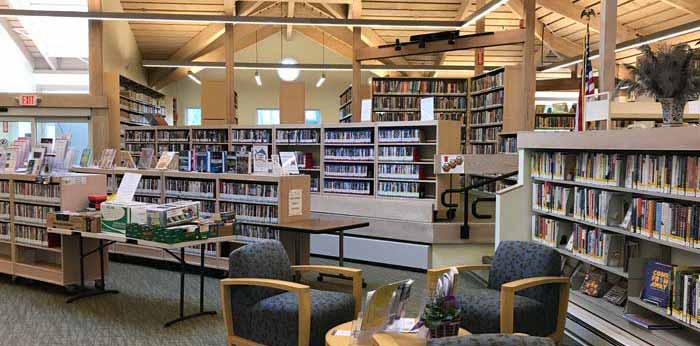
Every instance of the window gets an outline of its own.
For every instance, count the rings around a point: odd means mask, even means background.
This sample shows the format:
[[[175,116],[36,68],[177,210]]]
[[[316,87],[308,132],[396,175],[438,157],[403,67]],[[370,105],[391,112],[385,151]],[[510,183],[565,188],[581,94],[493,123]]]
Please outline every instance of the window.
[[[257,109],[257,125],[275,125],[280,124],[280,120],[279,109],[265,109],[259,108],[261,109]],[[305,124],[312,125],[320,124],[321,120],[321,114],[320,110],[316,109],[306,109],[305,112]]]
[[[202,124],[201,117],[201,108],[187,108],[186,113],[186,125],[189,126],[198,126]]]
[[[37,137],[36,138],[37,143],[42,138],[50,138],[55,139],[66,135],[70,135],[70,148],[74,150],[73,157],[73,163],[78,163],[79,161],[82,150],[90,145],[89,130],[89,124],[88,120],[65,120],[58,122],[47,120],[38,120],[36,124]]]
[[[316,109],[307,109],[305,112],[305,124],[310,125],[316,125],[321,123],[321,114],[320,110]]]
[[[257,125],[276,125],[280,123],[279,109],[257,109]]]

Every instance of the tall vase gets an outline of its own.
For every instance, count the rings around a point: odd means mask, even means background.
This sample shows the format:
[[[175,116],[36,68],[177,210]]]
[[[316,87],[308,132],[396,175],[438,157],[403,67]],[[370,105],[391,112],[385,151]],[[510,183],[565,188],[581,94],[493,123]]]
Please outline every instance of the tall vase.
[[[663,124],[664,127],[674,127],[683,125],[683,114],[685,106],[688,101],[681,101],[674,98],[661,98],[660,102],[662,106]]]

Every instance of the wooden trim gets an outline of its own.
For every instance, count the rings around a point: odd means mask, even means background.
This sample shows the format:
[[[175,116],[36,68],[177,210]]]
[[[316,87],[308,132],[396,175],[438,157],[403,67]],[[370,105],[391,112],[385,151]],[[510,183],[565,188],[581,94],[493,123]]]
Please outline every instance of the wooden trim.
[[[291,267],[294,272],[302,273],[307,272],[315,272],[327,274],[338,274],[350,277],[352,278],[353,294],[352,292],[355,302],[355,316],[358,317],[361,309],[362,301],[362,270],[353,268],[345,267],[321,265],[297,265]]]
[[[428,43],[425,48],[419,48],[418,43],[404,44],[401,50],[396,51],[393,45],[382,47],[375,47],[361,48],[357,54],[357,59],[362,61],[368,60],[399,57],[462,50],[508,45],[521,44],[525,42],[526,35],[524,29],[513,29],[494,33],[488,35],[463,37],[455,39],[453,44],[448,43],[448,40],[437,41]]]
[[[567,277],[532,277],[514,281],[501,285],[500,332],[506,334],[512,334],[514,330],[514,308],[515,292],[537,286],[551,284],[556,284],[560,285],[560,292],[557,321],[557,330],[550,336],[555,342],[559,342],[563,336],[565,319],[566,319],[566,312],[568,304],[568,293],[570,286],[570,279]]]
[[[232,315],[230,299],[230,291],[227,286],[259,286],[280,289],[298,294],[298,311],[299,315],[298,322],[298,345],[309,345],[310,335],[310,321],[311,315],[310,286],[279,280],[251,278],[230,278],[219,281],[222,292],[222,308],[224,311],[224,317],[229,335],[229,342],[232,343],[232,340],[241,339],[252,344],[258,344],[235,336],[232,324]],[[229,293],[224,292],[229,290]]]
[[[0,107],[20,107],[18,104],[20,95],[37,95],[39,99],[39,103],[38,108],[84,108],[103,109],[108,107],[107,97],[103,96],[95,96],[84,94],[64,94],[42,93],[34,93],[30,92],[26,93],[0,93]]]
[[[435,289],[438,280],[440,276],[450,271],[453,267],[457,269],[458,272],[468,271],[485,270],[490,270],[491,266],[490,264],[475,264],[471,265],[461,265],[449,266],[440,268],[428,269],[426,276],[426,286],[428,290],[428,294],[432,294]],[[454,289],[457,289],[458,278],[455,278],[454,283]]]
[[[578,150],[582,148],[589,150],[630,150],[637,151],[652,150],[675,151],[695,151],[700,145],[700,138],[696,127],[679,127],[675,128],[629,129],[610,131],[562,132],[518,132],[518,149],[569,149]],[[651,142],[649,138],[655,138]]]

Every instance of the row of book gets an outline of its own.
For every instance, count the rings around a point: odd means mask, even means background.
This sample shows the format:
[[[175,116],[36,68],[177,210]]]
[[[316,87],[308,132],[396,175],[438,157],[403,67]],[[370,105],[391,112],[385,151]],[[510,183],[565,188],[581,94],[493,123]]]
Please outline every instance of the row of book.
[[[373,139],[373,129],[334,129],[332,130],[327,130],[324,132],[325,136],[325,143],[372,143]]]
[[[120,109],[123,110],[144,114],[150,114],[163,115],[165,111],[160,107],[149,105],[144,104],[121,98],[120,101]]]
[[[324,173],[326,176],[345,177],[371,177],[370,171],[371,173],[370,166],[362,164],[358,165],[354,164],[329,164],[331,163],[325,165]]]
[[[135,195],[134,197],[134,201],[146,203],[156,204],[160,204],[160,198],[159,196],[139,195]]]
[[[193,129],[192,134],[192,142],[217,143],[228,143],[228,129]]]
[[[517,153],[518,149],[517,148],[517,137],[505,137],[501,136],[498,141],[499,145],[498,149],[500,153]]]
[[[373,99],[373,110],[386,109],[404,109],[408,108],[419,109],[421,105],[421,99],[424,98],[419,96],[409,97],[376,96]],[[466,97],[434,97],[433,106],[436,109],[458,109],[462,110],[467,108]]]
[[[15,220],[20,221],[34,222],[42,224],[45,224],[47,216],[49,212],[55,211],[56,208],[47,206],[34,205],[19,203],[14,203],[14,214]]]
[[[194,143],[191,149],[195,152],[212,152],[227,151],[228,149],[228,144],[200,144]]]
[[[136,193],[159,193],[161,186],[160,182],[161,182],[160,178],[154,177],[142,176],[137,187]],[[117,179],[120,180],[122,179]]]
[[[220,198],[241,201],[271,202],[272,203],[277,202],[278,198],[278,186],[275,184],[269,184],[251,183],[228,181],[222,181],[220,184]]]
[[[7,241],[8,241],[11,239],[10,232],[10,224],[8,223],[0,223],[0,240]]]
[[[504,73],[502,71],[501,73],[485,75],[481,77],[477,78],[471,80],[471,92],[478,92],[484,90],[501,87],[503,86],[504,77]]]
[[[531,176],[537,178],[542,178],[560,180],[573,180],[576,162],[575,155],[559,152],[533,152],[531,155]]]
[[[129,89],[126,85],[122,84],[120,87],[120,96],[145,103],[155,106],[160,107],[164,107],[165,99],[161,97],[162,98],[153,97],[150,95],[135,90]]]
[[[569,129],[575,127],[575,117],[567,116],[536,116],[535,119],[535,128],[565,129]]]
[[[700,206],[666,202],[658,200],[641,198],[633,198],[631,203],[620,226],[632,232],[647,236],[647,237],[666,241],[695,248],[700,248]]]
[[[422,166],[418,165],[406,164],[378,164],[378,174],[379,178],[409,179],[423,179],[424,177]]]
[[[3,201],[1,202],[0,203],[0,219],[9,219],[10,211],[10,203],[8,202]]]
[[[379,148],[379,160],[390,161],[415,161],[419,160],[419,153],[417,147],[407,146],[383,146]]]
[[[189,150],[189,143],[173,143],[163,144],[159,143],[158,146],[158,152],[161,153],[170,151],[174,152],[178,152],[185,151]]]
[[[423,131],[419,128],[380,128],[378,134],[378,143],[420,143],[423,139]]]
[[[551,247],[558,247],[565,246],[572,232],[572,227],[571,222],[550,218],[539,215],[533,215],[531,227],[532,237],[533,240]]]
[[[46,229],[42,228],[24,225],[15,225],[15,241],[19,243],[49,247],[48,237],[48,233]]]
[[[372,161],[375,157],[374,152],[374,148],[370,147],[324,147],[324,155],[325,159],[336,160],[367,160]]]
[[[502,180],[500,181],[492,182],[488,184],[482,186],[476,189],[481,191],[486,192],[494,193],[512,185],[515,183],[514,181]],[[472,185],[480,183],[490,178],[486,177],[470,175],[469,178],[469,185]]]
[[[339,97],[339,101],[340,105],[342,105],[348,103],[352,100],[352,95],[351,88],[347,88]]]
[[[231,138],[233,142],[246,143],[272,143],[272,134],[271,129],[233,129],[231,133]]]
[[[157,139],[160,143],[162,141],[171,142],[189,142],[189,135],[190,131],[187,129],[179,129],[177,130],[161,130],[157,131]]]
[[[596,263],[613,267],[623,267],[625,239],[623,235],[599,230],[601,229],[578,224],[573,224],[570,238],[572,240],[567,245],[567,249],[575,254],[582,256]]]
[[[403,121],[418,121],[422,118],[420,112],[416,111],[373,111],[377,122],[387,122],[394,121],[392,122]]]
[[[350,119],[345,119],[347,116],[351,114],[352,108],[351,109],[352,104],[350,103],[347,104],[339,109],[339,117],[341,120],[341,122],[349,122]]]
[[[0,180],[0,195],[2,195],[4,197],[8,197],[10,192],[10,184],[9,180]]]
[[[155,131],[153,130],[129,130],[125,131],[125,140],[128,141],[154,141],[155,137]]]
[[[155,147],[153,143],[125,143],[124,147],[126,151],[128,151],[132,153],[137,153],[141,152],[144,148],[150,149],[154,149]]]
[[[273,205],[247,204],[243,203],[221,202],[220,205],[220,210],[223,212],[233,212],[236,216],[236,220],[246,222],[254,222],[274,224],[278,223],[278,206]]]
[[[255,238],[280,240],[279,231],[271,228],[267,226],[246,224],[237,224],[235,230],[234,234],[238,236]]]
[[[319,143],[320,139],[319,129],[278,129],[276,135],[276,143]]]
[[[396,197],[415,198],[420,198],[422,195],[422,191],[421,184],[416,182],[401,182],[379,181],[377,187],[377,194],[380,196]]]
[[[15,195],[23,199],[28,199],[47,200],[45,199],[54,200],[60,197],[60,184],[43,184],[31,182],[18,182],[14,182],[15,191]]]
[[[372,81],[373,93],[375,94],[392,93],[400,94],[419,93],[448,93],[452,94],[461,93],[466,93],[466,82],[462,80],[429,80],[431,79],[415,80],[385,79],[376,79]]]
[[[211,180],[194,180],[188,179],[168,178],[166,181],[166,194],[172,194],[187,197],[213,198],[216,187],[215,185],[215,181]]]
[[[306,152],[296,151],[294,152],[296,159],[298,168],[303,169],[310,169],[314,168],[314,164],[313,155],[311,152]]]
[[[471,102],[471,106],[473,110],[493,105],[499,105],[503,103],[504,94],[502,89],[492,93],[483,94],[472,96]]]
[[[532,209],[566,216],[569,215],[573,215],[573,204],[572,187],[558,185],[546,182],[544,183],[534,182],[532,185]]]
[[[503,120],[503,108],[497,108],[493,109],[480,111],[471,111],[469,120],[470,119],[469,123],[472,125],[488,124],[501,123]]]
[[[624,215],[624,207],[626,195],[614,192],[590,188],[574,187],[574,193],[573,216],[578,219],[593,223],[602,225],[619,224]]]
[[[497,153],[497,149],[496,145],[490,144],[484,145],[480,145],[470,144],[468,148],[468,152],[471,154],[495,154]]]
[[[494,127],[487,127],[469,128],[469,139],[476,141],[494,141],[498,138],[498,134],[501,130],[501,126]]]
[[[242,152],[210,151],[205,151],[197,152],[188,150],[179,152],[179,171],[187,171],[215,173],[225,173],[248,174],[250,170],[250,154]]]
[[[323,180],[324,186],[323,188],[324,192],[353,194],[366,195],[371,195],[371,189],[372,181],[355,181],[339,180],[331,178],[327,178]]]

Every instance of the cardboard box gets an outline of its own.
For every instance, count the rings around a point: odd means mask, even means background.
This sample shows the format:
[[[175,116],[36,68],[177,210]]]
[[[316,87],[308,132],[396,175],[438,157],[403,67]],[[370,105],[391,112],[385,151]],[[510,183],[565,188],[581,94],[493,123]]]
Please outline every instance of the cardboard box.
[[[52,228],[57,228],[73,230],[84,232],[92,232],[97,233],[101,232],[101,213],[96,211],[80,212],[60,211],[62,212],[50,212],[47,216],[47,227]]]
[[[201,209],[200,202],[196,201],[177,201],[171,203],[159,205],[152,205],[147,208],[147,219],[149,225],[163,228],[193,222],[199,219],[200,209]]]
[[[145,225],[148,224],[147,211],[148,207],[155,206],[151,204],[139,202],[119,202],[109,201],[101,203],[101,217],[102,215],[101,226],[103,232],[110,232],[122,234],[126,234],[126,225],[133,223]]]

